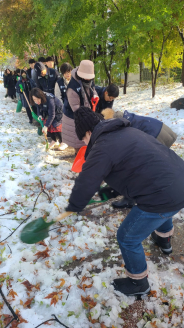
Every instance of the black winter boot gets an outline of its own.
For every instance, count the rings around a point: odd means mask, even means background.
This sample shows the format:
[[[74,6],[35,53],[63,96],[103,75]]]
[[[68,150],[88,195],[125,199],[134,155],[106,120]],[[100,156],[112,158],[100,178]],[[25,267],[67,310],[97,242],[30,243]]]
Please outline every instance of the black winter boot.
[[[112,202],[112,206],[115,208],[132,208],[135,204],[134,200],[130,200],[123,197],[123,198],[118,201]]]
[[[151,235],[152,240],[159,246],[163,253],[169,255],[171,253],[172,253],[171,239],[171,235],[170,237],[162,237],[158,236],[155,232],[152,232]]]
[[[143,295],[148,294],[151,289],[149,285],[147,277],[138,280],[136,279],[132,279],[128,277],[126,278],[122,278],[116,279],[113,281],[113,285],[115,290],[120,292],[128,296],[139,296]]]

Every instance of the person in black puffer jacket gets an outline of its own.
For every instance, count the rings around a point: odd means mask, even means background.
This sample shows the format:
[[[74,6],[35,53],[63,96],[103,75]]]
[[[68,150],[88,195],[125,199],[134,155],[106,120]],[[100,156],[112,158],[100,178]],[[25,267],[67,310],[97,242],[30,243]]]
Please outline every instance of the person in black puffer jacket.
[[[121,224],[117,233],[117,238],[119,245],[125,264],[127,278],[123,278],[115,279],[113,283],[114,289],[128,295],[143,295],[149,293],[150,289],[147,277],[148,271],[142,241],[147,238],[150,234],[155,243],[157,243],[163,252],[168,255],[172,252],[171,239],[174,230],[172,222],[172,217],[184,207],[184,161],[173,151],[159,142],[156,138],[130,126],[130,122],[126,118],[106,120],[101,121],[97,114],[85,107],[81,107],[74,113],[76,133],[79,139],[84,141],[87,146],[86,155],[86,162],[83,164],[82,171],[76,179],[71,193],[66,211],[77,212],[81,212],[89,202],[93,195],[99,190],[100,184],[104,181],[111,187],[128,198],[134,199],[136,204]]]
[[[41,118],[43,119],[44,123],[44,127],[41,131],[53,140],[52,141],[49,146],[50,149],[53,148],[57,140],[59,141],[60,145],[58,149],[63,150],[68,146],[63,143],[62,142],[62,137],[61,133],[62,129],[63,103],[56,97],[52,94],[43,92],[43,91],[38,88],[35,88],[31,90],[30,95],[30,103],[33,105],[37,104],[37,115],[42,117]]]

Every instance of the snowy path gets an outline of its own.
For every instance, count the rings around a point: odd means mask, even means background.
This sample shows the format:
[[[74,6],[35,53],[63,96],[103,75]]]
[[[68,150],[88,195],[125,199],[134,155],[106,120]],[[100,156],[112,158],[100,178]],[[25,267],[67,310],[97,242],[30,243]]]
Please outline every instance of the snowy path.
[[[42,322],[52,318],[52,314],[56,315],[60,321],[70,328],[103,328],[108,327],[120,328],[124,326],[123,321],[118,315],[125,308],[134,303],[135,297],[128,298],[120,293],[115,294],[111,285],[113,279],[124,274],[124,267],[115,265],[111,268],[108,263],[112,258],[116,261],[120,253],[115,240],[116,230],[124,216],[121,212],[114,213],[108,204],[92,209],[93,220],[77,215],[71,216],[60,225],[51,226],[50,236],[43,242],[33,245],[25,245],[19,239],[20,232],[26,223],[41,216],[46,216],[48,221],[53,219],[59,214],[58,209],[63,212],[74,182],[75,174],[70,171],[71,165],[65,161],[60,162],[52,157],[52,151],[46,153],[44,138],[37,135],[35,126],[30,125],[26,116],[21,113],[15,113],[16,104],[9,100],[4,98],[4,89],[1,83],[0,88],[0,168],[1,172],[0,187],[0,215],[12,211],[17,213],[0,216],[0,242],[6,238],[26,217],[31,216],[12,236],[0,244],[0,282],[2,290],[15,312],[19,313],[26,322],[18,323],[19,328],[34,328]],[[167,274],[157,269],[156,265],[149,260],[149,249],[148,251],[149,279],[153,292],[150,298],[145,298],[145,308],[153,323],[147,323],[146,327],[184,327],[183,303],[184,297],[184,264],[171,264]],[[150,99],[151,91],[147,90],[136,92],[132,88],[128,89],[129,94],[125,96],[120,96],[113,107],[121,110],[126,109],[133,112],[158,118],[171,127],[179,136],[173,148],[184,159],[184,111],[177,112],[169,107],[170,102],[183,94],[183,89],[177,85],[175,89],[160,88],[154,100]],[[9,310],[0,297],[0,326],[4,327],[11,319]],[[111,259],[105,259],[105,266],[103,257],[89,262],[86,258],[94,256],[109,249],[110,246],[112,250]],[[53,201],[49,203],[47,197],[43,194],[39,197],[34,214],[32,210],[36,199],[41,190],[39,179]],[[146,322],[137,318],[139,328],[145,327]],[[76,262],[81,264],[74,265],[72,270],[66,271],[66,266]],[[59,323],[51,322],[51,327],[60,327]],[[109,220],[104,220],[105,212],[109,212]],[[178,217],[182,222],[182,213]],[[47,324],[40,327],[48,327]],[[56,165],[47,164],[48,162]]]

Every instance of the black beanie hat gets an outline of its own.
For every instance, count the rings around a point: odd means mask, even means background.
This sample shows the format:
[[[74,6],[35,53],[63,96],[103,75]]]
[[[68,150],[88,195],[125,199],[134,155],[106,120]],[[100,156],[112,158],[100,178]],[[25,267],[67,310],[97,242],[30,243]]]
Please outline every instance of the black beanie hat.
[[[95,127],[101,120],[101,119],[100,115],[99,115],[91,110],[91,109],[87,107],[81,106],[78,110],[74,112],[75,126],[75,130],[79,140],[82,140],[85,135],[87,131],[89,131],[93,132],[93,131]]]
[[[34,69],[37,73],[38,76],[41,76],[41,71],[46,70],[47,69],[45,65],[43,63],[39,62],[37,62],[34,67]]]
[[[29,59],[29,64],[32,64],[37,62],[33,59]]]

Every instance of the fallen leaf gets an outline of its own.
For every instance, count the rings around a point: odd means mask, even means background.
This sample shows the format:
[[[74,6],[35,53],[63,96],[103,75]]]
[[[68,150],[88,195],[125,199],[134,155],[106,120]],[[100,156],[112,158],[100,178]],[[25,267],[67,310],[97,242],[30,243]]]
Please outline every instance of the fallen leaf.
[[[65,285],[65,280],[64,279],[60,279],[61,281],[60,285],[58,286],[56,286],[54,287],[59,288],[63,287],[64,283]]]
[[[53,292],[51,293],[46,297],[44,298],[47,299],[51,299],[51,301],[50,305],[54,304],[55,307],[55,305],[58,301],[59,300],[58,293],[57,292]]]
[[[42,258],[46,258],[51,256],[47,253],[49,252],[48,246],[44,251],[40,251],[33,255],[38,257],[37,258],[37,259]]]
[[[151,256],[152,254],[148,252],[145,252],[146,257],[147,256]]]
[[[12,297],[13,300],[15,300],[15,296],[18,296],[16,292],[14,291],[12,290],[14,289],[11,289],[8,295],[8,297]]]
[[[28,299],[23,305],[24,308],[30,308],[30,306],[34,298],[35,297]]]
[[[75,256],[72,257],[73,261],[74,261],[78,258]]]
[[[86,298],[82,296],[81,295],[81,299],[83,303],[84,308],[86,309],[90,308],[90,309],[96,306],[97,302],[95,302],[92,298],[91,300],[90,296],[87,296]]]

